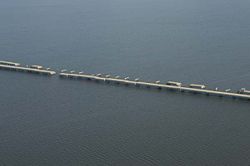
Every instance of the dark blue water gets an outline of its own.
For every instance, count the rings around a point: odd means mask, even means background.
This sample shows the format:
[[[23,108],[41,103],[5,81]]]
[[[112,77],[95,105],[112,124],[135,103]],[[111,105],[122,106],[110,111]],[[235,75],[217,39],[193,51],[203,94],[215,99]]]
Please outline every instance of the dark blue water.
[[[0,71],[0,165],[14,166],[41,165],[136,165],[233,165],[250,165],[250,103],[245,101],[170,92],[113,85],[83,81],[60,79],[56,76],[50,77],[5,71]],[[63,68],[86,71],[92,73],[104,73],[135,77],[150,81],[159,80],[163,81],[172,80],[188,83],[205,83],[211,88],[218,87],[222,89],[230,88],[237,90],[242,87],[250,89],[250,30],[250,1],[246,0],[128,0],[70,0],[21,0],[0,0],[0,59],[14,61],[24,64],[39,64],[59,70]]]

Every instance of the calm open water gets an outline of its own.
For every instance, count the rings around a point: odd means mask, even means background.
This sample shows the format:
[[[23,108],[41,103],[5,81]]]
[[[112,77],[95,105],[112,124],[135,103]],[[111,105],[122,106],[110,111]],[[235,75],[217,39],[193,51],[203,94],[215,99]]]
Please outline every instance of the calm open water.
[[[88,166],[117,165],[185,165],[189,166],[212,165],[223,166],[250,165],[250,103],[246,101],[171,92],[137,88],[82,81],[60,79],[56,76],[50,77],[5,71],[0,71],[0,165],[5,166],[84,165]],[[138,77],[144,80],[174,80],[186,83],[203,83],[212,88],[218,87],[222,89],[230,88],[237,90],[242,87],[250,88],[250,0],[107,0],[103,1],[99,0],[0,0],[0,59],[14,61],[24,64],[39,64],[56,69],[67,69],[82,70],[92,73],[107,73],[115,75]]]

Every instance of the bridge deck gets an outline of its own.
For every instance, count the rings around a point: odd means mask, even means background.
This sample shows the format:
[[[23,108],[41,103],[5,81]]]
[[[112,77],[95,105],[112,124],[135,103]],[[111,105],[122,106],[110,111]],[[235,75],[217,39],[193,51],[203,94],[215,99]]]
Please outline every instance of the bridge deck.
[[[26,67],[16,66],[4,65],[0,64],[0,68],[13,70],[22,71],[31,72],[44,74],[53,75],[57,73],[54,71],[42,69],[37,69]]]
[[[138,81],[127,80],[118,78],[107,78],[93,75],[83,74],[65,73],[60,73],[60,76],[64,77],[79,78],[84,78],[96,80],[105,81],[110,81],[120,83],[136,85],[149,86],[149,87],[162,88],[171,89],[179,91],[185,91],[189,92],[206,94],[210,95],[225,96],[233,97],[237,98],[241,98],[250,100],[250,95],[241,94],[234,92],[230,92],[220,91],[205,89],[200,89],[188,87],[181,86],[181,87],[163,84],[152,83],[148,82]]]

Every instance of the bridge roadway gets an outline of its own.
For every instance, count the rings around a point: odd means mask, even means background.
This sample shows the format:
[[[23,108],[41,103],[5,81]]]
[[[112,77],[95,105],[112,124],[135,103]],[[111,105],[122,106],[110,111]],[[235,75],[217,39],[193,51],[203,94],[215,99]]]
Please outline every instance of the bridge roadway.
[[[53,75],[57,73],[54,71],[43,69],[36,69],[28,67],[14,66],[0,64],[0,68],[12,70],[22,71],[27,72],[31,72],[44,74]]]
[[[136,85],[141,86],[139,85],[151,87],[160,88],[170,89],[182,92],[200,93],[202,94],[220,96],[225,96],[229,97],[245,99],[250,100],[250,95],[241,94],[233,92],[218,91],[214,90],[205,89],[201,89],[186,87],[181,86],[181,87],[163,84],[152,83],[148,82],[138,81],[127,80],[119,78],[109,78],[93,75],[86,74],[82,74],[68,73],[63,72],[59,74],[61,77],[78,78],[82,78],[94,80],[107,81],[126,84]]]

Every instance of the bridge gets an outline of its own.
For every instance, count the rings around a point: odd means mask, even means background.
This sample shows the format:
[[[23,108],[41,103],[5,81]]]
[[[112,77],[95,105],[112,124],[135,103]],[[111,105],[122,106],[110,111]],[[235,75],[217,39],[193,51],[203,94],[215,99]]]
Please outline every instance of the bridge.
[[[181,92],[188,92],[200,94],[211,95],[222,97],[224,96],[227,97],[238,98],[250,100],[250,95],[246,94],[240,94],[236,92],[225,91],[221,91],[209,89],[203,89],[188,87],[182,86],[178,86],[162,84],[158,81],[155,82],[155,83],[143,81],[139,81],[138,79],[134,80],[128,80],[128,77],[123,79],[121,78],[115,77],[117,78],[112,78],[108,75],[107,74],[108,77],[105,76],[89,74],[78,73],[64,72],[66,71],[59,73],[60,77],[69,78],[84,79],[101,81],[106,82],[111,82],[128,85],[143,86],[147,87],[151,87],[161,89],[166,89],[173,90]]]
[[[112,77],[110,75],[92,74],[86,74],[82,72],[80,72],[76,73],[75,71],[71,71],[67,72],[67,70],[62,70],[59,74],[60,77],[67,78],[85,79],[106,82],[111,82],[119,84],[132,85],[137,86],[141,86],[151,88],[149,87],[160,89],[167,89],[182,92],[188,92],[196,94],[200,94],[217,96],[222,97],[229,97],[250,100],[250,91],[247,90],[243,88],[241,90],[237,92],[233,92],[229,89],[224,91],[219,90],[216,88],[215,90],[211,89],[207,89],[205,85],[190,84],[189,86],[183,86],[181,83],[170,81],[166,84],[159,83],[161,82],[159,81],[153,82],[141,81],[139,79],[131,80],[130,81],[129,77],[123,78],[118,77],[120,76]],[[57,73],[54,71],[50,70],[50,68],[45,68],[42,66],[37,65],[25,66],[21,66],[21,64],[12,62],[4,61],[0,61],[0,69],[2,69],[14,71],[20,71],[25,72],[43,74],[50,75],[54,75]]]
[[[7,65],[3,64],[0,64],[0,69],[3,69],[15,71],[27,72],[40,74],[53,75],[57,73],[55,71],[51,71],[50,69],[37,68],[33,68],[24,66],[18,66],[20,65],[16,66],[9,65],[5,64]]]

